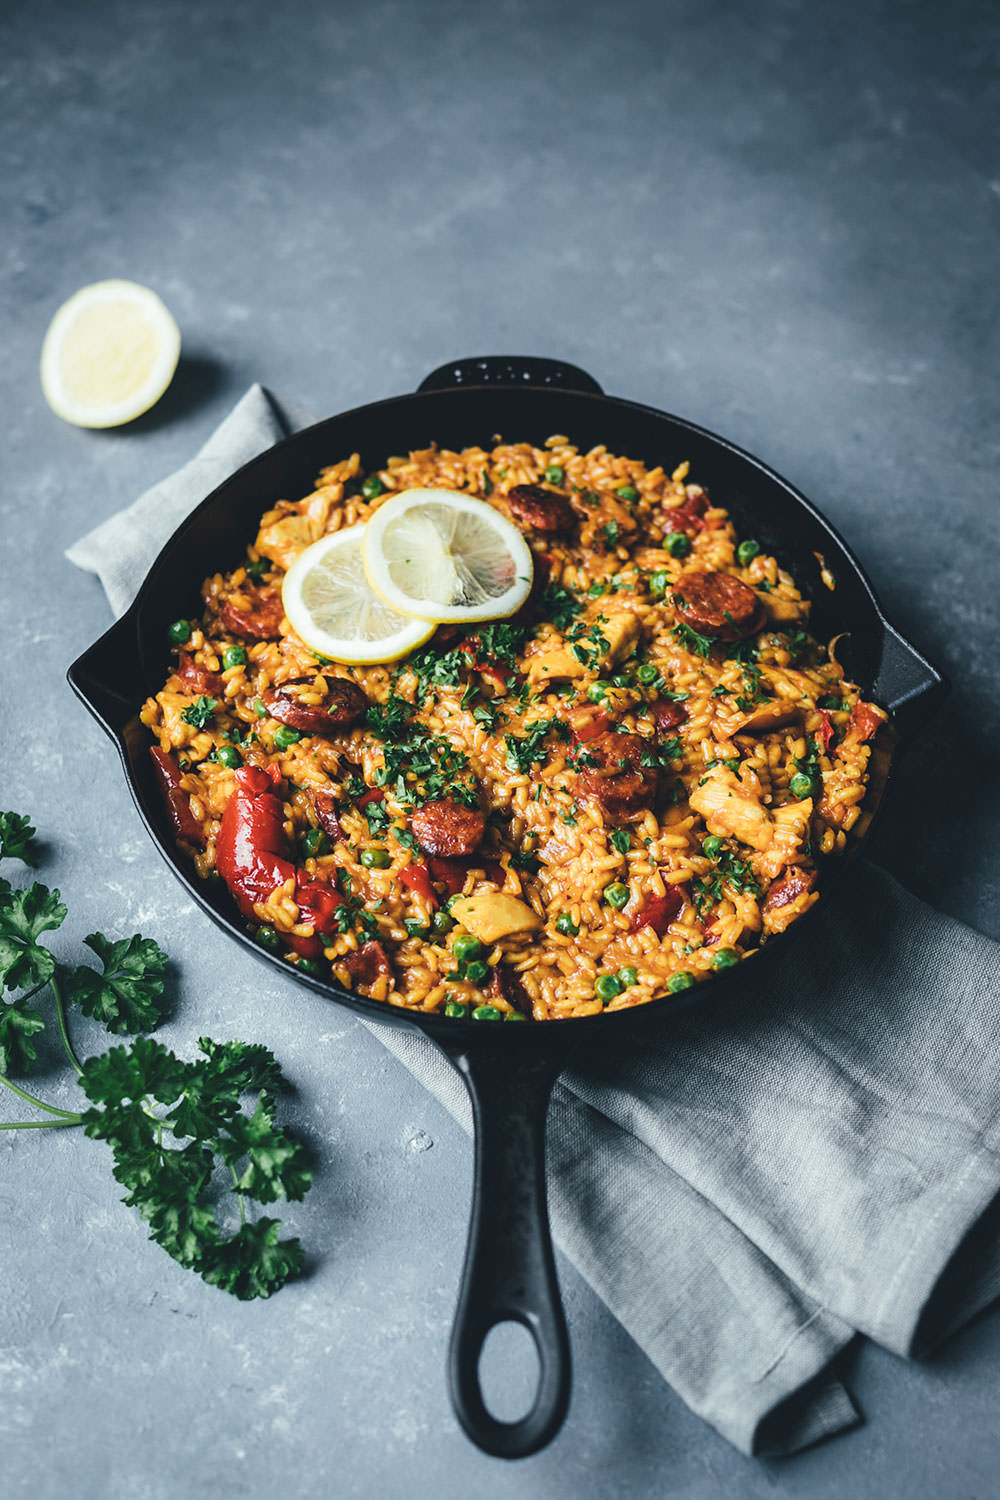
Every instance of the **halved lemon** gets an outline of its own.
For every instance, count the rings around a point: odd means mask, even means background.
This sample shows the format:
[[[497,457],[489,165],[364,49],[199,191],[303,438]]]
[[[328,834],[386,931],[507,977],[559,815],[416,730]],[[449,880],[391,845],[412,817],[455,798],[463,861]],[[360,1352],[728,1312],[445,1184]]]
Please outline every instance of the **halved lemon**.
[[[325,536],[304,550],[286,574],[281,590],[284,613],[296,633],[311,650],[343,664],[361,665],[394,661],[425,642],[434,633],[435,623],[393,611],[371,588],[362,563],[360,545],[366,526],[362,523]]]
[[[130,422],[154,405],[168,388],[178,363],[181,341],[178,325],[159,297],[152,290],[131,281],[111,280],[85,286],[59,308],[46,333],[41,354],[41,382],[46,399],[56,414],[72,424],[92,428],[106,428]]]
[[[390,497],[371,515],[362,542],[362,558],[371,587],[395,611],[438,622],[471,622],[510,616],[523,604],[531,588],[533,569],[531,552],[518,529],[487,502],[447,489],[412,489]]]

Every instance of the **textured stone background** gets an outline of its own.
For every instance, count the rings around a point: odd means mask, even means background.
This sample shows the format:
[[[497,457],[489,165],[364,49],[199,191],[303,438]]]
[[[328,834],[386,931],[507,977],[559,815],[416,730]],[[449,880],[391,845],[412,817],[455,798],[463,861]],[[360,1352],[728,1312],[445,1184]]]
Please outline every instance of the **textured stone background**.
[[[550,0],[266,4],[136,0],[75,6],[40,2],[6,17],[0,50],[4,473],[2,805],[30,809],[48,841],[42,877],[60,884],[70,908],[63,953],[95,926],[154,933],[176,961],[176,1009],[165,1040],[184,1048],[201,1032],[268,1040],[299,1087],[292,1111],[321,1162],[314,1192],[286,1216],[313,1250],[310,1277],[267,1304],[238,1305],[171,1265],[119,1201],[103,1149],[73,1133],[0,1136],[0,1458],[5,1494],[189,1500],[203,1496],[575,1495],[995,1496],[1000,1318],[988,1314],[931,1364],[910,1368],[868,1347],[850,1358],[847,1377],[871,1421],[856,1433],[785,1463],[746,1462],[686,1411],[569,1267],[562,1268],[578,1374],[569,1422],[549,1451],[513,1468],[482,1457],[460,1436],[444,1396],[444,1354],[465,1230],[470,1164],[466,1138],[351,1019],[234,953],[185,899],[140,829],[110,747],[64,686],[64,668],[108,623],[100,588],[61,559],[66,544],[185,459],[253,378],[324,413],[411,388],[435,364],[455,356],[508,351],[562,355],[590,369],[609,391],[678,411],[756,451],[818,502],[864,558],[892,619],[953,677],[954,698],[906,760],[876,839],[877,857],[921,896],[997,932],[997,601],[998,23],[987,4],[665,3],[573,4]],[[186,353],[174,387],[158,408],[127,430],[93,435],[63,426],[44,407],[35,372],[41,337],[55,306],[82,283],[120,274],[154,285],[182,323]],[[516,1348],[497,1351],[496,1375],[516,1388],[522,1373]],[[70,1086],[53,1063],[50,1095],[70,1099]]]

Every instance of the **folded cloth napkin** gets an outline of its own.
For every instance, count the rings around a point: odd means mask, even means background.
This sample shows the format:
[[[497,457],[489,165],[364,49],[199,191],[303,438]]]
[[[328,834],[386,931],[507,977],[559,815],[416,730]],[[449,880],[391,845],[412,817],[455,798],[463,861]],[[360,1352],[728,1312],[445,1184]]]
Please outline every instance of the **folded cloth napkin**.
[[[549,1196],[556,1241],[685,1402],[745,1453],[789,1453],[852,1425],[859,1418],[851,1398],[828,1366],[857,1331],[902,1356],[916,1355],[1000,1294],[1000,946],[917,901],[881,870],[860,863],[845,888],[812,918],[808,942],[792,937],[767,967],[750,965],[736,992],[702,1012],[694,1008],[635,1051],[618,1045],[557,1083],[549,1116]],[[189,510],[229,473],[298,425],[298,418],[255,385],[190,463],[76,544],[67,556],[100,576],[115,611],[125,610],[161,544]],[[471,1130],[464,1085],[436,1047],[424,1036],[376,1026],[372,1032]]]

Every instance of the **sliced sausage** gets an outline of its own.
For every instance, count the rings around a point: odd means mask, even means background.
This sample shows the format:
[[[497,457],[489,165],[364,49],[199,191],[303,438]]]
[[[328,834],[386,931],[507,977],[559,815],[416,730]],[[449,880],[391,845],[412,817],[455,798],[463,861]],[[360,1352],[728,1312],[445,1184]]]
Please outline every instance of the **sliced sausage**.
[[[360,686],[346,679],[326,678],[327,689],[322,701],[316,704],[304,702],[289,690],[292,684],[266,690],[260,696],[270,715],[290,727],[309,734],[330,734],[342,732],[356,724],[364,714],[369,704],[368,697]],[[298,682],[310,683],[315,679],[297,679]]]
[[[155,746],[149,749],[157,778],[175,836],[204,847],[205,839],[204,831],[191,809],[190,796],[181,785],[182,773],[174,755]]]
[[[247,584],[235,595],[226,600],[219,612],[220,623],[231,633],[245,640],[277,639],[280,635],[280,629],[284,613],[279,589],[273,586],[258,588]]]
[[[605,810],[613,815],[627,814],[649,805],[655,798],[658,785],[658,769],[654,766],[647,766],[642,763],[650,748],[648,740],[636,735],[609,732],[587,742],[585,755],[599,762],[594,766],[587,766],[580,774],[580,784],[583,792],[597,800]]]
[[[309,794],[320,826],[333,842],[343,842],[346,837],[339,821],[336,798],[332,792],[319,788],[313,788]]]
[[[667,735],[689,717],[685,704],[666,699],[658,699],[650,705],[649,712],[659,735]]]
[[[538,484],[524,484],[513,487],[506,495],[507,503],[516,520],[526,529],[546,535],[553,535],[567,531],[575,524],[575,515],[569,501],[563,496]]]
[[[662,939],[666,934],[670,925],[679,915],[688,899],[686,887],[682,885],[669,885],[663,896],[650,897],[640,909],[633,916],[631,926],[632,932],[637,932],[646,927],[651,927],[658,937]]]
[[[358,951],[348,954],[342,961],[352,981],[370,986],[382,975],[392,976],[393,971],[391,963],[382,944],[375,940],[368,940]]]
[[[728,573],[714,572],[692,572],[681,576],[674,588],[673,597],[679,620],[701,633],[709,634],[723,641],[734,641],[751,635],[763,626],[764,612],[757,596],[752,589]]]
[[[427,854],[446,858],[467,857],[477,849],[485,834],[486,822],[485,814],[478,808],[465,807],[449,797],[427,803],[411,816],[411,828],[421,847]]]
[[[196,662],[188,653],[182,653],[176,671],[186,689],[192,692],[221,700],[224,695],[224,683],[221,675]]]
[[[700,489],[687,495],[680,505],[673,508],[665,507],[659,517],[667,532],[682,532],[689,536],[693,536],[705,526],[704,517],[711,504],[707,490]]]
[[[816,883],[816,871],[807,871],[797,867],[792,869],[780,880],[773,883],[766,894],[763,904],[763,910],[769,912],[788,905],[798,897],[811,891]]]
[[[532,1004],[530,996],[515,970],[507,964],[501,962],[495,966],[490,986],[490,993],[504,1000],[521,1014],[529,1018],[532,1016]]]

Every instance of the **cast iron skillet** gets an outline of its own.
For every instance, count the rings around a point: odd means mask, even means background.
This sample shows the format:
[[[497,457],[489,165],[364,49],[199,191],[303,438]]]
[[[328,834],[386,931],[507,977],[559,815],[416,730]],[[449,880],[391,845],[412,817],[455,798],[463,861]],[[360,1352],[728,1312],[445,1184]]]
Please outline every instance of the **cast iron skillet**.
[[[307,494],[320,467],[359,450],[365,470],[381,467],[389,456],[433,443],[457,449],[494,438],[540,443],[557,432],[586,449],[595,444],[671,469],[683,459],[729,511],[740,534],[754,536],[788,568],[813,605],[810,629],[821,642],[843,632],[837,656],[864,693],[892,711],[893,730],[880,736],[865,810],[826,890],[844,876],[880,802],[894,747],[912,734],[947,688],[943,678],[885,619],[862,568],[837,533],[803,496],[758,460],[702,428],[649,407],[605,396],[593,378],[574,366],[543,359],[494,357],[441,366],[413,394],[378,402],[328,419],[283,441],[247,464],[206,499],[165,545],[129,611],[69,668],[69,682],[118,746],[129,787],[148,832],[191,896],[227,933],[265,962],[289,972],[289,964],[255,945],[222,882],[199,882],[169,830],[137,709],[163,682],[169,661],[168,623],[180,616],[201,614],[200,584],[207,574],[236,566],[263,510],[279,498]],[[570,1355],[548,1224],[544,1166],[545,1117],[554,1080],[575,1049],[608,1041],[668,1023],[682,997],[667,997],[635,1010],[588,1018],[507,1026],[401,1011],[297,973],[298,981],[376,1022],[416,1026],[439,1045],[466,1081],[475,1118],[475,1177],[470,1232],[450,1351],[450,1389],[455,1410],[467,1434],[486,1452],[507,1458],[526,1456],[550,1442],[564,1420],[570,1391]],[[501,1423],[487,1411],[479,1383],[479,1358],[488,1331],[507,1319],[526,1326],[533,1338],[541,1369],[533,1407],[521,1420]],[[687,994],[704,1007],[741,977],[739,965]],[[818,553],[836,579],[833,593],[821,582]],[[766,963],[773,941],[754,960]]]

